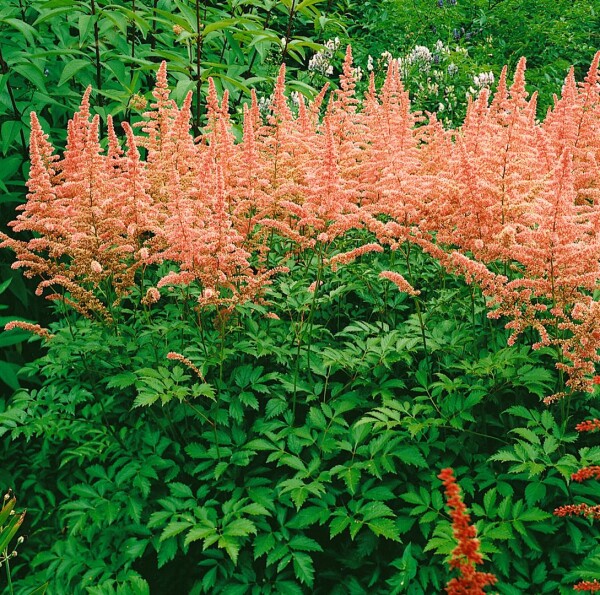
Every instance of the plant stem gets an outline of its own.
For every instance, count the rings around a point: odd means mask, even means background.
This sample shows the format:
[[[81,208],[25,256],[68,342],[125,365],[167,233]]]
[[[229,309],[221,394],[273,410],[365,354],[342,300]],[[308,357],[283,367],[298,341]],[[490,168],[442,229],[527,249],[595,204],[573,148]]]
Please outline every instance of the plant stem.
[[[99,36],[99,32],[95,0],[90,0],[91,4],[91,13],[94,20],[94,41],[95,57],[96,79],[96,86],[98,91],[101,91],[102,87],[101,66]],[[98,103],[101,107],[103,104],[103,100],[101,95],[98,96]]]
[[[8,586],[9,592],[10,595],[14,595],[14,591],[13,587],[11,574],[10,567],[9,557],[5,551],[3,554],[5,560],[7,579]]]
[[[284,47],[282,51],[282,61],[284,61],[287,54],[288,43],[291,38],[292,26],[296,11],[295,10],[296,4],[296,0],[292,0],[291,6],[290,7],[289,16],[286,29],[285,39],[285,43]]]
[[[431,379],[432,372],[426,337],[426,332],[419,298],[413,295],[413,299],[420,327],[422,341],[428,373],[428,378]],[[406,258],[407,270],[411,286],[414,282],[410,262],[410,242],[407,242]]]
[[[14,113],[15,119],[21,122],[21,114],[18,109],[12,86],[9,79],[6,81],[6,87],[11,103],[12,108]],[[8,75],[9,71],[9,67],[2,55],[1,46],[0,48],[0,73],[3,75]],[[24,156],[27,157],[28,152],[27,145],[22,127],[20,127],[20,137]]]
[[[201,10],[200,0],[195,0],[196,32],[196,99],[196,111],[194,119],[194,134],[197,135],[200,133],[201,109],[201,89],[202,85],[201,72],[201,62],[202,50],[204,38],[201,34],[201,25],[200,8]],[[206,13],[207,9],[206,4],[206,0],[204,0],[204,19],[206,19]]]
[[[152,11],[152,19],[153,27],[156,27],[156,13],[158,2],[158,0],[153,0]],[[156,29],[153,29],[150,38],[150,47],[153,52],[156,46]]]
[[[135,41],[136,37],[135,32],[135,20],[133,20],[131,28],[131,57],[135,59]],[[130,77],[133,81],[134,69],[134,64],[132,60],[130,71]],[[135,0],[132,0],[132,11],[135,18],[136,8]]]

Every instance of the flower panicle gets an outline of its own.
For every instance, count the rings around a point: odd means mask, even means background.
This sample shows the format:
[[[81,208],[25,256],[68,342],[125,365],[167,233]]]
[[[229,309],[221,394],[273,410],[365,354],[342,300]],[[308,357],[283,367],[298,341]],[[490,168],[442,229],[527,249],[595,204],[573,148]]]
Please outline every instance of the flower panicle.
[[[17,320],[13,320],[4,325],[4,331],[9,331],[18,328],[32,333],[48,341],[55,336],[47,329],[42,327],[38,324],[29,323],[24,321]]]
[[[600,466],[596,465],[591,465],[593,466],[584,467],[580,469],[576,472],[571,475],[571,480],[578,482],[582,482],[591,479],[600,480]]]
[[[181,354],[177,352],[169,352],[166,357],[170,360],[178,361],[187,367],[191,370],[204,382],[206,382],[205,378],[203,374],[200,370],[192,361]]]
[[[399,291],[406,293],[413,296],[418,296],[421,292],[412,287],[412,285],[399,273],[392,271],[383,271],[379,274],[379,278],[386,279],[392,282],[397,287]]]
[[[580,592],[600,592],[600,583],[596,578],[592,581],[582,581],[573,586],[573,590]]]
[[[576,425],[575,429],[579,432],[592,432],[600,430],[600,419],[594,419],[590,420],[586,420]]]
[[[329,259],[329,263],[334,271],[338,268],[339,265],[348,264],[363,255],[372,252],[380,253],[384,251],[383,247],[379,244],[375,243],[368,243],[347,252],[334,255],[333,257]]]
[[[450,567],[458,570],[460,576],[449,581],[446,588],[447,595],[462,595],[468,593],[472,595],[484,595],[484,586],[493,585],[497,580],[496,576],[490,573],[476,571],[476,565],[481,564],[483,559],[479,550],[479,541],[476,537],[476,528],[471,523],[470,515],[466,511],[466,507],[462,499],[461,490],[457,482],[452,468],[444,468],[438,476],[442,481],[444,486],[447,504],[450,509],[452,521],[453,533],[458,542],[457,546],[451,554]]]
[[[560,517],[565,517],[578,516],[590,518],[596,520],[600,520],[600,505],[589,505],[585,503],[579,504],[571,504],[558,507],[554,510],[554,515]]]

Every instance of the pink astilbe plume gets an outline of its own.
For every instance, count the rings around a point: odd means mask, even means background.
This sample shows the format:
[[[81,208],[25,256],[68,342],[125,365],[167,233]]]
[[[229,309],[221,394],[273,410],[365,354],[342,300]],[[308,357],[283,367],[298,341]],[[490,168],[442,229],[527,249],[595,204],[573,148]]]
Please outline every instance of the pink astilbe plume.
[[[361,177],[370,182],[364,198],[365,211],[379,220],[383,217],[389,221],[379,229],[369,226],[381,242],[393,245],[400,244],[413,235],[421,235],[420,224],[426,220],[425,208],[428,202],[424,192],[421,173],[421,157],[419,149],[419,133],[415,125],[422,120],[420,114],[412,111],[408,93],[404,88],[401,80],[397,61],[392,60],[388,67],[387,75],[377,102],[371,98],[371,109],[365,112],[364,118],[368,132],[364,135],[367,143],[359,163]]]
[[[500,78],[498,89],[489,105],[487,91],[483,91],[478,99],[469,103],[465,122],[457,135],[457,150],[452,153],[458,163],[455,169],[455,191],[447,198],[451,202],[445,210],[446,219],[441,226],[442,240],[473,252],[479,258],[489,261],[512,257],[512,248],[508,233],[526,223],[522,220],[528,211],[548,172],[544,170],[536,131],[535,112],[535,96],[528,102],[524,84],[525,62],[523,58],[518,65],[512,86],[507,88],[505,67]]]
[[[584,82],[578,85],[575,80],[573,68],[571,69],[565,81],[560,99],[555,97],[555,104],[549,111],[541,127],[548,140],[549,147],[555,159],[566,149],[573,154],[573,173],[577,204],[583,207],[585,212],[593,211],[596,222],[600,205],[600,133],[598,129],[598,121],[600,117],[600,78],[599,69],[600,51],[595,55]]]
[[[384,251],[381,245],[377,243],[368,243],[347,252],[337,254],[330,258],[328,262],[334,272],[341,265],[347,264],[355,260],[362,255],[372,252],[376,252],[380,253]]]
[[[49,340],[55,336],[47,329],[42,327],[38,324],[30,323],[18,320],[14,320],[5,324],[4,329],[5,331],[9,331],[16,328],[24,330],[33,333],[46,340]]]
[[[470,524],[470,517],[462,500],[460,488],[457,483],[452,468],[447,468],[442,470],[438,476],[443,482],[445,490],[447,504],[450,509],[454,537],[458,542],[457,547],[453,550],[450,561],[450,567],[458,570],[459,577],[451,579],[446,586],[446,592],[450,595],[484,595],[484,586],[496,584],[497,579],[494,574],[476,571],[476,566],[482,563],[483,559],[479,551],[479,541],[476,537],[476,528]]]
[[[379,274],[379,278],[386,279],[392,282],[397,287],[399,291],[409,294],[409,295],[416,296],[420,294],[420,291],[413,288],[411,284],[400,274],[396,272],[390,271],[383,271]]]

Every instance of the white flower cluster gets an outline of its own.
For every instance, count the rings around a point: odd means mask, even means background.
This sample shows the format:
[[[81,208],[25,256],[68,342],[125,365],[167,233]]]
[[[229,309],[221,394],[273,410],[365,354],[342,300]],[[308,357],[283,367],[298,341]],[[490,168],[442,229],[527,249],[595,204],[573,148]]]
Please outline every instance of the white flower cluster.
[[[258,98],[258,108],[260,113],[263,118],[265,118],[269,115],[272,102],[274,97],[272,94],[268,97],[262,96]]]
[[[457,74],[459,69],[457,65],[452,62],[448,65],[447,69],[447,73],[451,76],[453,76]]]
[[[438,40],[435,45],[434,48],[434,52],[439,55],[446,54],[450,54],[450,49],[449,47],[444,45],[444,43],[440,40]]]
[[[393,59],[391,52],[387,51],[386,51],[381,54],[381,60],[387,67],[389,64]]]
[[[433,59],[433,55],[431,51],[425,46],[415,46],[411,52],[406,56],[405,60],[407,64],[429,64]]]
[[[315,54],[310,60],[308,66],[309,71],[317,72],[325,76],[331,76],[333,73],[333,67],[331,63],[335,53],[338,49],[340,45],[340,41],[337,36],[335,39],[326,41],[324,45],[325,49],[322,51]]]
[[[356,81],[360,81],[362,79],[363,75],[363,71],[361,67],[357,66],[358,67],[352,68],[352,74]]]
[[[495,81],[493,72],[484,72],[474,76],[473,78],[475,86],[480,89],[484,87],[490,87]]]
[[[484,88],[490,88],[495,80],[493,72],[485,72],[474,75],[473,79],[475,87],[470,87],[467,92],[467,96],[475,96],[479,94]]]

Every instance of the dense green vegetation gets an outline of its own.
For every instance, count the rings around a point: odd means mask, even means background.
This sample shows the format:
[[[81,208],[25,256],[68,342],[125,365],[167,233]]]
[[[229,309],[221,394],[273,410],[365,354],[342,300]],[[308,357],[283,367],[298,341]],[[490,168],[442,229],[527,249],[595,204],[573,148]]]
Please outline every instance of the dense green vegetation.
[[[512,346],[506,318],[489,319],[485,295],[408,236],[385,242],[368,226],[307,244],[310,225],[293,236],[274,226],[251,237],[252,273],[280,265],[289,268],[251,300],[237,299],[236,289],[220,288],[222,302],[210,300],[202,281],[161,290],[160,302],[148,294],[173,267],[170,257],[131,267],[133,284],[124,294],[115,293],[112,279],[78,276],[77,283],[97,296],[107,310],[69,308],[74,289],[62,286],[64,302],[47,302],[33,293],[38,282],[11,268],[15,251],[0,251],[0,323],[17,319],[47,326],[54,337],[46,341],[21,328],[0,332],[0,489],[13,489],[0,512],[0,585],[15,593],[167,593],[175,585],[180,593],[410,593],[442,593],[452,573],[446,562],[457,544],[438,475],[443,467],[454,468],[481,542],[484,569],[496,575],[498,593],[571,593],[574,582],[600,579],[600,532],[591,518],[557,519],[553,510],[573,502],[597,505],[597,483],[571,481],[578,469],[600,466],[597,434],[576,434],[575,424],[600,416],[596,393],[571,392],[568,398],[549,408],[541,400],[566,388],[556,344],[533,350],[539,328],[533,326]],[[216,114],[207,100],[211,77],[219,98],[228,93],[233,139],[242,140],[244,110],[257,90],[261,115],[254,123],[258,141],[276,133],[278,121],[269,121],[271,94],[282,63],[287,65],[286,93],[296,117],[299,92],[310,101],[329,83],[320,116],[336,95],[347,43],[352,45],[358,97],[367,91],[370,71],[379,89],[385,80],[390,57],[396,59],[414,111],[434,112],[447,129],[460,128],[471,99],[486,87],[494,91],[504,64],[512,73],[520,57],[527,57],[527,91],[539,93],[537,117],[543,119],[572,64],[581,81],[600,45],[600,7],[596,1],[496,1],[210,0],[9,0],[0,7],[0,231],[16,236],[8,225],[28,193],[30,114],[33,110],[56,148],[64,149],[68,123],[88,86],[92,88],[91,115],[99,114],[102,132],[112,115],[120,138],[122,122],[140,122],[156,98],[151,94],[159,63],[168,62],[170,95],[180,107],[191,90],[190,133],[219,148],[228,144],[214,132]],[[377,241],[384,247],[337,268],[327,265],[327,259]],[[379,274],[393,269],[421,293],[402,292]],[[498,261],[485,266],[514,280],[523,274],[519,264]],[[339,142],[338,169],[355,157],[352,143]],[[78,254],[57,256],[56,265],[68,271]],[[136,237],[137,251],[159,233],[148,230]],[[396,214],[379,212],[377,222],[388,223]],[[588,153],[590,172],[600,155]],[[36,228],[19,238],[41,237]],[[152,152],[140,145],[142,162]],[[292,180],[306,190],[306,180]]]

